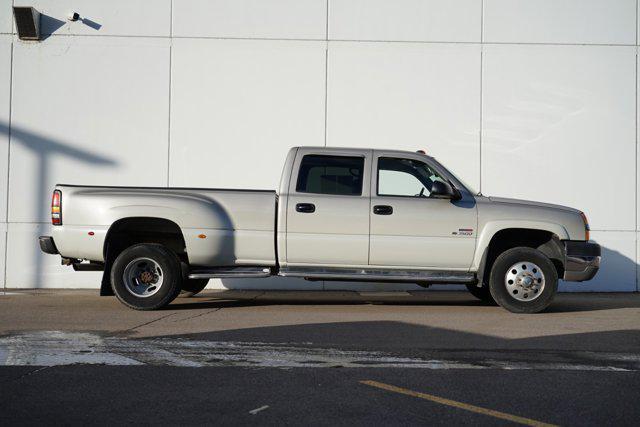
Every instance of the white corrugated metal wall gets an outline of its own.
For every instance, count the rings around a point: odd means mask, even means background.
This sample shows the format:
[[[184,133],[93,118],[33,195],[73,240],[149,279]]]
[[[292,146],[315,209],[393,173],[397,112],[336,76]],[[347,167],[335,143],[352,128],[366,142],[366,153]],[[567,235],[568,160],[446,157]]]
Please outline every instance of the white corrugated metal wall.
[[[584,209],[591,221],[593,238],[605,247],[602,271],[592,283],[563,285],[564,290],[638,290],[638,98],[638,7],[636,0],[114,0],[0,0],[0,280],[5,287],[98,287],[97,274],[75,273],[58,265],[58,258],[39,254],[35,237],[48,232],[48,209],[51,187],[56,183],[120,185],[276,188],[286,151],[293,145],[353,146],[428,150],[485,194],[548,201]],[[15,37],[11,5],[35,6],[42,14],[42,31],[53,34],[40,42],[22,42]],[[323,283],[272,280],[224,283],[228,286],[319,288]],[[70,23],[65,17],[74,10],[84,19]],[[345,287],[327,282],[325,288]]]

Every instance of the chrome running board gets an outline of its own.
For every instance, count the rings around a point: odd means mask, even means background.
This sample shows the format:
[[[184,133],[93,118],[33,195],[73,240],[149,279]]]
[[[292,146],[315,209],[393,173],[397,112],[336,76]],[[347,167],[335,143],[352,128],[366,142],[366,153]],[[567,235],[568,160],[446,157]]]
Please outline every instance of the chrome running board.
[[[189,273],[188,278],[192,279],[228,278],[260,278],[269,277],[271,274],[271,269],[267,267],[221,267],[221,268],[197,270],[193,270]]]
[[[297,267],[281,268],[278,274],[284,277],[302,277],[311,280],[333,280],[356,281],[374,281],[407,282],[448,283],[470,283],[475,281],[475,274],[467,272],[447,271],[411,270],[395,270],[370,268],[366,269]]]

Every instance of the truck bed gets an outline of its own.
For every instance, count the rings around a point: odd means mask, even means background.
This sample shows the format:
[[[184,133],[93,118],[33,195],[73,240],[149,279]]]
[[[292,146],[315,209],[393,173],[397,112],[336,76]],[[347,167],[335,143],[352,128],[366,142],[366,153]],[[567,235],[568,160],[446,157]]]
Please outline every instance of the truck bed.
[[[103,249],[105,238],[111,226],[123,218],[160,218],[176,224],[182,231],[190,263],[203,266],[216,265],[275,265],[275,222],[277,197],[275,191],[168,187],[111,187],[66,185],[62,184],[55,187],[62,192],[62,225],[54,228],[54,239],[61,255],[71,258],[86,258],[96,261],[103,261]]]

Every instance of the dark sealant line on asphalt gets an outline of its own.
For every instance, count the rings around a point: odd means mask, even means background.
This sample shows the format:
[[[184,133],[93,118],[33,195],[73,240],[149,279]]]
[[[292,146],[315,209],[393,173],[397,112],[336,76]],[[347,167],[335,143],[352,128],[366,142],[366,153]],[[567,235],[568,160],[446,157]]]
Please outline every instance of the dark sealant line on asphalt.
[[[141,327],[160,321],[176,314],[177,313],[170,313],[168,314],[160,317],[150,321],[141,324],[124,330],[122,330],[115,334],[116,336],[119,335],[125,334]]]
[[[56,366],[43,366],[36,369],[34,369],[18,377],[5,381],[5,383],[10,382],[16,382],[20,381],[25,378],[36,374],[40,372],[45,370],[54,368]]]
[[[181,322],[208,315],[209,314],[222,310],[223,307],[217,307],[219,308],[214,308],[210,310],[208,310],[202,313],[195,314],[195,315],[180,319],[173,321],[176,322]]]

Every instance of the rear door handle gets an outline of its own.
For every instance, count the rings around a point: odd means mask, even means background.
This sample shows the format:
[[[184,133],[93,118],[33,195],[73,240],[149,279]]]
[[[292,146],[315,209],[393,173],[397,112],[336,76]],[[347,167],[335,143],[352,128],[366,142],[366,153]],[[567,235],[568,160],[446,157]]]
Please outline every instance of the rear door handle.
[[[373,213],[377,215],[390,215],[394,212],[392,206],[384,205],[377,205],[373,207]]]
[[[300,203],[296,204],[296,211],[300,213],[311,213],[315,212],[315,205],[310,203]]]

